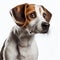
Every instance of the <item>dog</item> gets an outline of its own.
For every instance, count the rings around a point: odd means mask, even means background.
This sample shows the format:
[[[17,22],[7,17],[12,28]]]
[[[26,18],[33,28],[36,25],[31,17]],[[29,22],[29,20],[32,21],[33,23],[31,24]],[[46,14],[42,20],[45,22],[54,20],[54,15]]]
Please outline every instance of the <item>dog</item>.
[[[9,36],[5,41],[1,50],[0,56],[0,60],[37,60],[38,56],[38,49],[36,43],[34,39],[34,35],[38,33],[42,33],[43,34],[48,33],[49,28],[50,24],[49,23],[51,19],[52,15],[51,12],[48,11],[45,7],[41,5],[30,4],[24,3],[26,4],[22,4],[15,7],[10,10],[10,14],[15,22],[16,24],[12,29],[9,35]]]

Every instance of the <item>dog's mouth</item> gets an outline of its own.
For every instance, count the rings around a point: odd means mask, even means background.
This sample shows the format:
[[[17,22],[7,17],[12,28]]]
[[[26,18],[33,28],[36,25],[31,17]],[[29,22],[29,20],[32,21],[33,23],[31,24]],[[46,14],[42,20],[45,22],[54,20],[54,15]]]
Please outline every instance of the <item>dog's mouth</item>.
[[[43,30],[39,33],[48,33],[49,29],[45,29],[47,30]]]
[[[34,31],[30,31],[30,34],[36,34],[40,33],[44,34],[48,33],[48,30],[43,30],[41,31],[38,30]]]
[[[48,33],[49,29],[50,28],[44,30],[43,28],[40,32],[38,29],[32,30],[29,32],[32,34],[42,33],[43,34]]]

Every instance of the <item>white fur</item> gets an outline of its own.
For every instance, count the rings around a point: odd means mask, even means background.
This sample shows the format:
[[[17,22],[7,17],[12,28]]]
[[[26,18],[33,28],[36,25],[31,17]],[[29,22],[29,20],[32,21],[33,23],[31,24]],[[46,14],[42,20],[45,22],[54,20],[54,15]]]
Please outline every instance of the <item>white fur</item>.
[[[30,47],[20,48],[20,51],[23,56],[21,56],[22,60],[37,60],[38,53],[37,46],[35,41],[34,39],[32,43],[29,43],[32,45]]]
[[[28,44],[32,45],[27,47],[27,44],[26,47],[19,47],[20,51],[20,54],[24,56],[20,56],[21,60],[37,60],[38,55],[38,51],[36,43],[34,39],[34,37],[32,38],[31,39],[29,42],[25,42],[25,44],[30,43]],[[6,41],[5,44],[6,44],[5,47],[5,51],[3,52],[4,58],[3,56],[4,59],[2,60],[5,60],[5,52],[6,52],[8,56],[8,60],[20,60],[16,58],[18,53],[17,54],[16,48],[16,44],[13,40],[13,39],[9,37]],[[15,26],[17,27],[13,29],[13,31],[17,29],[16,28],[18,29],[18,26]],[[9,40],[10,39],[13,41],[9,42]]]
[[[6,50],[7,50],[6,53],[8,55],[7,58],[9,60],[17,60],[16,57],[17,56],[16,45],[12,40],[9,45],[8,43]]]

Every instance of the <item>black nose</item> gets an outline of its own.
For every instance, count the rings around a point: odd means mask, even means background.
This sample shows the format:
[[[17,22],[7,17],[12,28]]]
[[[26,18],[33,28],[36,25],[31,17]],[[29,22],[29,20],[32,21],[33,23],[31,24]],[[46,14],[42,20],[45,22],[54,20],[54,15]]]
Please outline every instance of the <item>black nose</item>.
[[[46,22],[42,22],[41,26],[42,24],[42,27],[43,30],[48,30],[50,25],[50,24]]]

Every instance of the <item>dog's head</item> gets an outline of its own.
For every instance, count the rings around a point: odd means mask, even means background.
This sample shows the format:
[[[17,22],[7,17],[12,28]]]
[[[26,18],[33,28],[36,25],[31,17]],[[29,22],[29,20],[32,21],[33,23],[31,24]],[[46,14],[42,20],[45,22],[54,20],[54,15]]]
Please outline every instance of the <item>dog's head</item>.
[[[41,5],[29,4],[21,4],[23,5],[19,5],[11,9],[10,13],[12,17],[13,17],[15,22],[17,25],[26,29],[31,33],[31,32],[38,33],[47,33],[49,29],[50,24],[49,23],[52,16],[52,15],[45,7]]]

